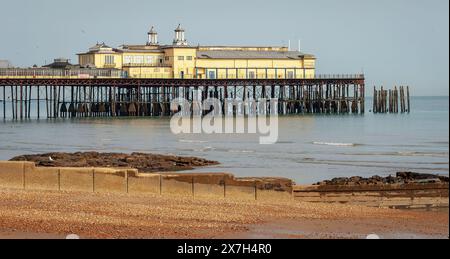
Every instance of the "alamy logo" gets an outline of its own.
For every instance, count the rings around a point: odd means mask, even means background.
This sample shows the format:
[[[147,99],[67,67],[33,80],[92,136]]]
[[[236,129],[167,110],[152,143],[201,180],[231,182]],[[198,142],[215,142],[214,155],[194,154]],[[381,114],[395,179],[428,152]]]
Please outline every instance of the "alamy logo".
[[[194,91],[192,102],[183,98],[177,98],[171,101],[171,110],[176,114],[172,117],[170,125],[172,133],[177,134],[259,134],[260,144],[275,144],[278,140],[278,114],[279,104],[278,99],[268,99],[262,98],[257,100],[250,98],[245,100],[229,98],[222,101],[215,98],[209,98],[202,100],[202,91]]]

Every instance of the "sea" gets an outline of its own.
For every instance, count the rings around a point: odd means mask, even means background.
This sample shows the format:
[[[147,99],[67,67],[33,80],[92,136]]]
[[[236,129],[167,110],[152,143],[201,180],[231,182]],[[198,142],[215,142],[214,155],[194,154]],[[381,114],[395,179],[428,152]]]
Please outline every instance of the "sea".
[[[365,115],[302,115],[279,117],[279,141],[272,145],[261,145],[257,134],[190,134],[174,135],[170,129],[170,118],[86,118],[49,120],[45,119],[38,120],[34,119],[21,121],[0,120],[0,160],[8,160],[17,155],[51,152],[69,152],[88,151],[111,152],[140,152],[200,157],[221,162],[218,166],[195,169],[195,172],[224,172],[231,173],[239,177],[284,177],[292,179],[298,184],[309,184],[338,177],[362,176],[367,177],[376,175],[387,176],[403,171],[449,175],[449,97],[412,97],[411,102],[411,112],[407,114],[374,114],[370,111],[372,106],[370,97],[366,103],[367,107]]]

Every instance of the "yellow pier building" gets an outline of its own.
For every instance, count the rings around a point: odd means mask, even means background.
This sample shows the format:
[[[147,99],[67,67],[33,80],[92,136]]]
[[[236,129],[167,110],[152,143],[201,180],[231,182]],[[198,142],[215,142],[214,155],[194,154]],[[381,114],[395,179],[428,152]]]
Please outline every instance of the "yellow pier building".
[[[117,48],[110,47],[103,43],[94,45],[88,52],[78,54],[80,66],[86,68],[109,69],[115,69],[123,71],[124,77],[135,78],[199,79],[268,79],[283,78],[298,79],[315,77],[315,56],[297,51],[291,51],[286,47],[255,47],[209,46],[190,46],[185,37],[185,30],[179,25],[175,31],[175,37],[172,45],[161,45],[158,41],[158,34],[152,26],[148,34],[148,42],[144,45],[123,45]]]

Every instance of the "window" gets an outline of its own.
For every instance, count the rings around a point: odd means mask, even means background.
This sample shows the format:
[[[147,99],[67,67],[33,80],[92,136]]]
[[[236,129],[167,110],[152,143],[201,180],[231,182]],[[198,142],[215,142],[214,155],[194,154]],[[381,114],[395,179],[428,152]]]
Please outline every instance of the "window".
[[[184,56],[178,56],[178,60],[180,61],[184,61]]]
[[[288,79],[294,79],[294,72],[292,71],[288,71]]]
[[[153,64],[154,62],[154,57],[152,56],[145,56],[144,61],[145,64]]]
[[[132,57],[130,56],[124,56],[124,63],[127,64],[131,64],[132,62]]]
[[[114,56],[108,55],[106,56],[105,57],[105,64],[110,65],[114,64]]]
[[[191,61],[193,60],[193,57],[192,56],[188,56],[187,55],[186,60]]]
[[[142,64],[144,60],[143,61],[143,56],[134,56],[133,61],[134,64]]]
[[[169,61],[170,59],[171,58],[167,56],[166,58],[165,56],[165,61]]]

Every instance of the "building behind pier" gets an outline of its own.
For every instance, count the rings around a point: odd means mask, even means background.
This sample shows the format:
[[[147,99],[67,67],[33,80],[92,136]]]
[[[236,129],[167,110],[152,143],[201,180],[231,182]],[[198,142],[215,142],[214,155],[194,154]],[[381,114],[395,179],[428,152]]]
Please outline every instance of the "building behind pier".
[[[314,78],[316,59],[314,55],[308,54],[282,46],[212,46],[190,45],[185,35],[185,30],[179,25],[175,30],[175,36],[172,44],[161,44],[158,40],[158,34],[154,27],[149,30],[147,43],[138,45],[125,44],[116,48],[111,47],[104,43],[98,43],[85,52],[77,54],[79,65],[75,66],[62,59],[56,59],[54,63],[41,68],[19,69],[4,69],[0,71],[0,77],[19,78],[27,77],[38,78],[123,78],[153,78],[176,79],[291,79]]]

